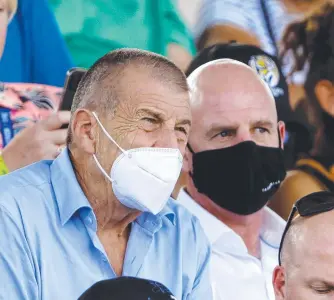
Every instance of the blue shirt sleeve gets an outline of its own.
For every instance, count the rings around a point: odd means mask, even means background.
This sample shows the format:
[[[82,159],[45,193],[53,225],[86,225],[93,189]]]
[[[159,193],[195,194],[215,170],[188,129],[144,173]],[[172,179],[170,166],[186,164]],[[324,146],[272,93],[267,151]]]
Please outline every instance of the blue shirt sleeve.
[[[201,300],[203,299],[210,300],[214,299],[213,298],[210,275],[210,268],[209,266],[211,254],[211,248],[209,244],[208,240],[197,218],[195,224],[195,229],[199,236],[198,242],[199,252],[197,266],[197,275],[194,284],[192,292],[187,298],[187,300]]]
[[[9,24],[5,49],[2,59],[0,61],[0,80],[7,82],[18,82],[37,83],[58,86],[63,86],[67,70],[73,67],[72,60],[55,18],[48,5],[47,0],[20,0],[17,12],[11,23]]]
[[[34,300],[39,299],[38,290],[38,286],[36,281],[32,258],[30,253],[29,246],[25,237],[22,223],[16,221],[9,211],[0,204],[0,271],[0,299],[17,299]]]
[[[257,16],[258,4],[258,0],[203,0],[201,10],[200,8],[199,14],[198,21],[195,26],[195,32],[196,38],[200,37],[206,29],[216,25],[228,25],[236,27],[246,31],[250,33],[254,33],[254,26],[258,25]]]

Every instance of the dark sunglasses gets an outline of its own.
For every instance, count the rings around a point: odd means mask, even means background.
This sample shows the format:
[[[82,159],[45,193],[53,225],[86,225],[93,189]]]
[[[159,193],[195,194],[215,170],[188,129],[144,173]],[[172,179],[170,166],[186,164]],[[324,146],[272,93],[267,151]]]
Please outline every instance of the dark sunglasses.
[[[294,204],[283,233],[279,249],[279,255],[278,259],[279,261],[279,265],[281,265],[281,252],[283,245],[285,237],[290,227],[296,213],[297,211],[301,217],[307,217],[316,215],[333,210],[334,208],[334,193],[326,191],[322,191],[320,192],[316,192],[303,197]]]

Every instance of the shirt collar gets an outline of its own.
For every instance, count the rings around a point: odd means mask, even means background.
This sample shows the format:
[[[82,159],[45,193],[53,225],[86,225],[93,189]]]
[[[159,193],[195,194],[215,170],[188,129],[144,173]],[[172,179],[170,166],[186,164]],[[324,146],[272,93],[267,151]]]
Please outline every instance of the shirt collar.
[[[264,209],[263,223],[260,234],[261,240],[273,248],[279,249],[280,244],[282,236],[283,233],[285,228],[286,222],[278,215],[268,207],[266,206]]]
[[[69,155],[69,151],[66,147],[59,156],[54,161],[51,166],[51,179],[56,198],[58,205],[60,217],[62,225],[65,225],[72,216],[80,209],[85,208],[92,210],[90,203],[83,192],[77,180]],[[159,219],[165,217],[175,226],[175,214],[169,204],[168,202],[161,212],[155,216],[150,213],[143,213],[139,219],[138,217],[138,223],[144,224],[147,219],[149,219],[155,224],[160,224]],[[176,201],[171,199],[168,201]]]
[[[51,181],[58,205],[61,222],[64,226],[68,221],[79,209],[84,208],[92,209],[90,204],[88,200],[82,190],[77,180],[69,155],[69,151],[66,147],[57,158],[53,162],[51,166]]]
[[[233,234],[234,232],[222,222],[214,216],[193,200],[187,192],[183,189],[181,189],[178,196],[178,202],[185,206],[188,210],[198,218],[202,227],[208,238],[211,244],[215,243],[223,234]]]
[[[168,202],[167,203],[160,213],[158,215],[160,218],[165,217],[175,226],[176,222],[175,221],[175,214],[171,207],[170,206]],[[170,197],[169,201],[175,201],[175,199],[171,198]]]
[[[236,244],[240,245],[237,248],[247,252],[247,249],[241,237],[235,233],[235,232],[198,204],[188,195],[184,189],[181,189],[178,197],[178,201],[194,214],[199,220],[211,244],[219,245],[224,244],[226,248],[236,250]],[[279,248],[281,239],[285,226],[285,221],[269,208],[265,206],[264,211],[264,217],[260,235],[261,240],[269,246],[273,248]],[[227,246],[226,240],[230,241],[232,243]]]
[[[136,223],[137,223],[142,227],[149,231],[153,234],[162,228],[163,224],[163,220],[166,219],[174,226],[175,226],[175,214],[168,203],[166,205],[161,212],[156,215],[152,215],[154,214],[148,212],[144,212],[136,219]],[[168,202],[170,201],[174,201],[176,200],[170,198]]]

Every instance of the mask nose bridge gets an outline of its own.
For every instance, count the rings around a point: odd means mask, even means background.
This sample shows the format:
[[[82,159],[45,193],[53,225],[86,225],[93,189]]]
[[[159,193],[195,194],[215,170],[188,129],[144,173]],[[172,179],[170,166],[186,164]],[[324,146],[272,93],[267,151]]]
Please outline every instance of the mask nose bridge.
[[[133,163],[139,168],[150,175],[161,181],[165,183],[168,183],[168,181],[164,180],[154,172],[150,170],[149,170],[140,164],[140,162],[136,161],[132,161],[132,163]],[[129,154],[127,158],[127,159],[131,159],[133,158],[133,154],[131,153],[131,149],[128,153]],[[145,151],[145,150],[148,151],[150,150],[143,148],[142,150]],[[126,153],[125,155],[127,155]]]

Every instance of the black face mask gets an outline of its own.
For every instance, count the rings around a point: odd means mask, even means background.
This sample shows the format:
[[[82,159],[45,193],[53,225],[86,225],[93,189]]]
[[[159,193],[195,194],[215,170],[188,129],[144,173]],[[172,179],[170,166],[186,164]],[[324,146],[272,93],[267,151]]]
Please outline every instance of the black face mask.
[[[251,141],[246,141],[231,147],[194,153],[190,147],[188,146],[193,155],[193,172],[191,175],[198,191],[204,194],[221,207],[239,215],[247,215],[255,213],[265,206],[270,198],[278,189],[286,174],[284,165],[283,150],[280,148],[275,148],[259,146]]]

